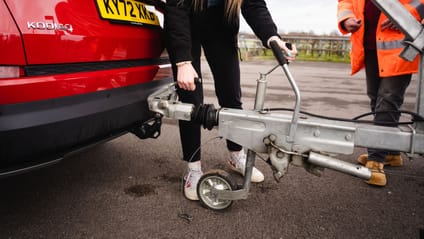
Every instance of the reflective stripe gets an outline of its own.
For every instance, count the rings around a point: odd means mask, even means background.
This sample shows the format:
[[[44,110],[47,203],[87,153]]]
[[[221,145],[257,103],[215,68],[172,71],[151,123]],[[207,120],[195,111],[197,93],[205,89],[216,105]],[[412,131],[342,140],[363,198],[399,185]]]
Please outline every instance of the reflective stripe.
[[[422,1],[416,0],[412,0],[410,3],[410,5],[414,7],[417,11],[421,18],[422,20],[424,17],[424,5],[420,2]]]
[[[403,42],[402,40],[396,40],[392,41],[385,41],[387,42],[381,41],[377,41],[377,49],[382,50],[397,49],[402,48],[404,47]]]
[[[353,12],[349,10],[347,10],[340,12],[340,13],[337,18],[339,20],[348,15],[353,14]]]

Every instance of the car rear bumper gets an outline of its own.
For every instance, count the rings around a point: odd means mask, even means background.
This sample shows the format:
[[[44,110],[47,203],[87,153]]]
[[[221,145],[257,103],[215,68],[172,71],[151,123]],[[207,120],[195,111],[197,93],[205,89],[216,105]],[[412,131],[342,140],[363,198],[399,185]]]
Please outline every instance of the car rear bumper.
[[[72,152],[99,142],[122,135],[130,129],[141,124],[154,116],[148,109],[146,97],[164,85],[173,81],[169,78],[145,83],[85,94],[24,103],[0,105],[0,175],[4,175],[17,169],[31,167],[31,165],[42,165],[50,161],[59,159]]]

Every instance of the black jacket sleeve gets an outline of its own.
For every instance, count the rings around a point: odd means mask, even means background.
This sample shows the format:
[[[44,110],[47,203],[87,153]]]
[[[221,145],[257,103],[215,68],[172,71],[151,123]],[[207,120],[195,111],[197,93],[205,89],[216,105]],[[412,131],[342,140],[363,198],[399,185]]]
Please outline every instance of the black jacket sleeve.
[[[264,0],[244,0],[242,6],[242,14],[248,24],[254,32],[256,36],[260,39],[265,47],[268,47],[267,44],[268,39],[272,36],[279,36],[278,33],[277,28],[271,16]]]
[[[191,45],[190,8],[187,6],[179,5],[177,0],[166,0],[166,10],[164,16],[164,26],[166,41],[166,45],[170,59],[172,63],[176,63],[184,61],[192,61],[191,50]]]

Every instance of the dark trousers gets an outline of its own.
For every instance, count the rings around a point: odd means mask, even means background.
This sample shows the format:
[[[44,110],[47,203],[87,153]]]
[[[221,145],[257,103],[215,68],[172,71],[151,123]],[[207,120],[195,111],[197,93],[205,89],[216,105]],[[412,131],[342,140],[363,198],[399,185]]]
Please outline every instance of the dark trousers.
[[[193,59],[192,63],[200,78],[201,76],[201,56],[202,48],[212,73],[214,81],[215,93],[218,99],[218,102],[221,107],[241,109],[242,107],[241,98],[240,73],[237,44],[236,39],[236,34],[232,29],[228,30],[222,25],[221,16],[213,21],[209,21],[196,20],[196,29],[192,29],[192,53]],[[195,123],[186,121],[179,122],[181,140],[183,153],[183,160],[193,162],[200,160],[201,150],[200,152],[201,138],[201,126]],[[203,88],[201,84],[197,84],[195,92],[191,91],[178,90],[178,94],[181,101],[198,105],[203,103]],[[243,148],[239,145],[227,140],[227,148],[231,151],[238,151]],[[208,14],[214,14],[212,9],[208,9]]]
[[[375,112],[374,117],[374,124],[379,125],[397,127],[391,123],[399,121],[400,115],[397,111],[399,111],[404,101],[404,96],[406,89],[410,83],[412,74],[389,77],[379,77],[379,71],[377,55],[375,50],[366,50],[365,55],[365,67],[367,87],[367,94],[370,99],[370,106],[372,111]],[[397,152],[387,150],[368,148],[368,159],[379,162],[384,162],[385,158],[387,154],[400,154]],[[384,111],[393,111],[391,112],[382,112]]]

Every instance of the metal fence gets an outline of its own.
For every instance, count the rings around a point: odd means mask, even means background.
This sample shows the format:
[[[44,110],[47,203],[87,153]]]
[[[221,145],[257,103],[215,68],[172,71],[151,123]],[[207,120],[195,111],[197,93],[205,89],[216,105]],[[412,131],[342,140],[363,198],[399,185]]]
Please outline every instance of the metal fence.
[[[349,37],[345,36],[306,36],[285,35],[281,36],[284,41],[296,44],[297,49],[299,54],[297,59],[313,60],[340,61],[349,62],[350,58],[349,51],[350,53],[351,46]],[[239,38],[239,46],[241,57],[247,59],[256,57],[271,56],[272,54],[269,49],[264,48],[259,39],[250,36],[240,35]]]

